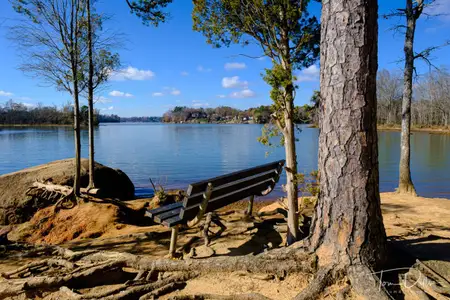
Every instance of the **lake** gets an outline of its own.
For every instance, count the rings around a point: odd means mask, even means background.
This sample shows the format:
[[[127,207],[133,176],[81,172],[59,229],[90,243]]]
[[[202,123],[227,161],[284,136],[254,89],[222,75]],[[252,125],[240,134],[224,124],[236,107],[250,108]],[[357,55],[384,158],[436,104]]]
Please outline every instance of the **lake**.
[[[149,177],[169,188],[185,188],[190,183],[284,158],[284,148],[269,148],[260,144],[257,139],[261,132],[261,125],[173,124],[147,123],[122,123],[120,124],[102,124],[95,130],[96,160],[105,165],[123,170],[135,184],[138,193],[145,193],[150,188]],[[0,127],[0,175],[56,160],[73,157],[73,130],[68,127]],[[450,198],[450,136],[424,133],[413,133],[411,141],[412,175],[419,196]],[[397,186],[400,136],[400,132],[379,132],[380,191],[393,191]],[[299,172],[308,172],[317,169],[318,139],[318,129],[301,126],[302,131],[298,135],[297,149]],[[82,157],[88,157],[88,134],[85,129],[82,133]],[[277,190],[271,196],[276,197],[282,194],[279,184]],[[285,176],[279,182],[285,183]]]

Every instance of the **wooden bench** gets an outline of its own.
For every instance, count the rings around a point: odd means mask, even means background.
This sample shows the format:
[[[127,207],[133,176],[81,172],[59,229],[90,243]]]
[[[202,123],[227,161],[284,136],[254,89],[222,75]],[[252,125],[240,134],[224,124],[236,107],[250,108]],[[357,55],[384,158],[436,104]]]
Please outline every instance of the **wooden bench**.
[[[282,160],[270,163],[202,181],[189,185],[186,195],[182,202],[175,203],[147,211],[146,216],[150,217],[156,222],[171,228],[172,232],[170,244],[169,255],[174,256],[179,226],[184,225],[191,227],[199,223],[204,215],[208,213],[207,223],[212,221],[218,224],[224,231],[224,225],[220,223],[217,219],[211,221],[211,212],[228,205],[246,198],[250,198],[247,210],[248,215],[252,213],[254,196],[266,196],[273,190],[280,177],[285,161]]]

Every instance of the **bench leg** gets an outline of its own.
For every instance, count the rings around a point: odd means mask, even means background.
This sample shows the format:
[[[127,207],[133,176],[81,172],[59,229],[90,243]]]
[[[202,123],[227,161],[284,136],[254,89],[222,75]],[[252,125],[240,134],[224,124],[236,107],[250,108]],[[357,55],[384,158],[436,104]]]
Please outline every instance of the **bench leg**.
[[[251,196],[249,200],[248,207],[247,206],[246,214],[247,216],[251,216],[253,211],[253,208],[254,196]]]
[[[177,240],[179,226],[177,225],[171,228],[171,236],[169,252],[170,257],[173,257],[175,253],[176,248],[176,244]]]
[[[203,234],[205,246],[208,246],[210,241],[209,234],[209,229],[212,219],[212,213],[208,213],[206,216],[206,219],[203,228]]]

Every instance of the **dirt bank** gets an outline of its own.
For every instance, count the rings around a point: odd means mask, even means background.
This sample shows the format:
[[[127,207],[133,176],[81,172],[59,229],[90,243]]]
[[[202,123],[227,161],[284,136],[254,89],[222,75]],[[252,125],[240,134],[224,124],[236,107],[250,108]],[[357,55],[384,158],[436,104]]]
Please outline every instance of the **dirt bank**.
[[[52,220],[53,227],[49,226],[47,210],[41,211],[28,223],[36,228],[25,238],[29,241],[45,243],[63,242],[63,246],[76,251],[87,250],[101,250],[125,252],[144,255],[151,258],[160,258],[167,254],[170,236],[170,231],[161,225],[135,224],[121,218],[122,209],[109,203],[86,203],[74,209],[59,212]],[[411,257],[420,259],[450,281],[450,200],[413,197],[391,193],[381,193],[383,218],[390,244],[405,250]],[[181,231],[178,242],[179,247],[192,240],[190,247],[195,249],[193,260],[211,256],[237,256],[260,253],[272,248],[282,247],[285,241],[286,223],[282,215],[277,215],[249,220],[243,219],[240,213],[227,214],[231,210],[240,210],[246,206],[245,200],[220,211],[227,229],[220,237],[212,240],[209,248],[204,246],[199,227]],[[306,286],[310,279],[307,275],[297,274],[289,275],[282,280],[258,278],[238,273],[220,273],[189,280],[183,289],[165,296],[161,300],[176,295],[199,294],[206,293],[210,294],[231,295],[256,292],[272,299],[290,299]],[[5,258],[0,263],[0,272],[13,269],[25,262]],[[147,200],[128,201],[126,206],[138,212]],[[334,299],[339,288],[339,284],[328,289],[322,299]],[[275,207],[274,202],[256,202],[255,212],[269,204]],[[214,232],[219,229],[214,226],[210,229]],[[80,227],[83,230],[74,235]]]
[[[36,180],[45,181],[51,179],[54,184],[73,186],[73,178],[74,168],[72,159],[61,160],[56,161],[0,176],[0,226],[7,223],[5,214],[8,209],[13,211],[24,205],[27,201],[26,191]],[[102,196],[125,200],[134,199],[134,185],[125,173],[117,169],[112,169],[96,162],[95,173],[96,187],[102,191]],[[88,184],[88,159],[82,159],[81,164],[81,186],[85,188]]]

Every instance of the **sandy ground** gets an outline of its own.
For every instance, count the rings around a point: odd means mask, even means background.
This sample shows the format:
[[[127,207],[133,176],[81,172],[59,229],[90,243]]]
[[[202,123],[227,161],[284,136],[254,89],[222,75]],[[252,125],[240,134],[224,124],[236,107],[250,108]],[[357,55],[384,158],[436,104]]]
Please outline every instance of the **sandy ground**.
[[[33,241],[51,243],[56,241],[61,242],[63,246],[76,250],[93,249],[115,251],[124,251],[136,254],[141,254],[156,258],[164,257],[168,251],[170,232],[160,225],[146,226],[139,226],[121,223],[117,211],[106,204],[90,204],[74,209],[58,222],[46,232],[52,239],[46,239],[40,232],[41,240],[32,235],[27,237]],[[406,196],[393,193],[381,193],[383,217],[388,238],[394,246],[406,251],[414,258],[418,258],[430,265],[450,281],[450,199],[432,199]],[[244,219],[238,212],[222,216],[228,229],[219,238],[211,240],[210,249],[204,246],[197,227],[180,233],[178,243],[179,247],[192,239],[196,239],[192,245],[195,249],[196,259],[212,256],[231,256],[261,253],[267,249],[284,246],[286,224],[281,215],[250,221]],[[272,299],[292,299],[307,283],[310,277],[301,274],[288,276],[283,280],[261,280],[233,274],[212,275],[189,281],[185,289],[169,295],[205,293],[228,295],[230,294],[258,292]],[[3,258],[0,262],[0,271],[7,271],[21,265],[26,261],[13,261]],[[239,210],[247,207],[244,201],[221,210],[222,214],[230,209]],[[67,237],[74,233],[82,222],[85,229],[77,236]],[[255,211],[273,202],[256,202]],[[131,205],[141,207],[146,200],[138,200]],[[333,299],[332,286],[324,299]],[[62,230],[66,232],[65,238],[60,240]],[[60,227],[69,222],[71,226]],[[88,220],[95,216],[95,222]],[[70,215],[72,219],[66,219]],[[213,231],[218,229],[213,227]]]

